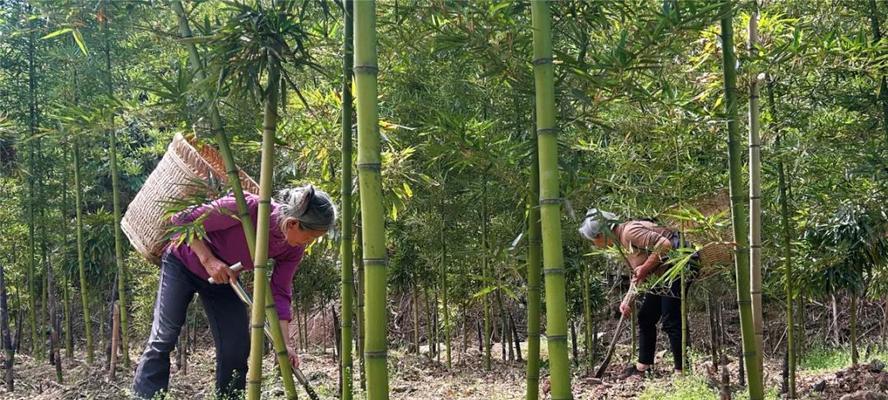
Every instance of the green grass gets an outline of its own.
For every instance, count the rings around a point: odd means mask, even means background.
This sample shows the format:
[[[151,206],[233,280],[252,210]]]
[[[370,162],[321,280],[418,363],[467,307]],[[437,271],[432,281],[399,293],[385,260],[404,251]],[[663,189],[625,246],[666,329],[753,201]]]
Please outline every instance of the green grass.
[[[670,382],[663,382],[659,384],[648,384],[645,389],[639,397],[640,400],[715,400],[719,398],[717,391],[709,386],[703,377],[696,375],[689,375],[691,376],[679,377]],[[765,399],[770,400],[775,400],[779,399],[779,392],[774,388],[766,390]],[[736,400],[744,400],[748,399],[748,392],[744,391],[734,394]]]
[[[677,378],[671,383],[665,382],[661,385],[647,385],[645,389],[638,398],[641,400],[672,400],[717,399],[717,394],[711,390],[703,378],[696,376],[689,376]]]
[[[846,368],[851,365],[851,356],[849,347],[832,347],[818,346],[807,349],[799,363],[799,370],[807,372],[818,372],[828,370],[838,370]],[[870,353],[867,358],[864,358],[866,352],[865,347],[861,346],[859,350],[860,356],[859,363],[868,363],[873,359],[888,360],[888,349],[879,348]]]

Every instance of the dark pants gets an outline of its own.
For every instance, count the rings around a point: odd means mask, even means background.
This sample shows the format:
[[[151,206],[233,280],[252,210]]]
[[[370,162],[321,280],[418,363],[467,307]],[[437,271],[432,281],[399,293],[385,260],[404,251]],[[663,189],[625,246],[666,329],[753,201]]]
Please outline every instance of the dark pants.
[[[657,323],[662,321],[662,329],[668,337],[671,351],[673,355],[675,369],[683,369],[681,345],[681,307],[680,290],[681,286],[680,279],[675,280],[665,295],[659,295],[651,293],[644,294],[641,305],[637,311],[639,350],[638,362],[643,364],[652,365],[654,361],[657,337]]]
[[[186,316],[186,310],[194,294],[198,293],[207,316],[214,339],[216,351],[216,396],[236,398],[245,387],[250,338],[248,330],[249,320],[246,308],[229,285],[213,285],[189,271],[174,255],[167,254],[162,258],[161,273],[151,332],[135,374],[133,390],[137,397],[150,398],[168,389],[170,370],[170,353],[175,346]]]

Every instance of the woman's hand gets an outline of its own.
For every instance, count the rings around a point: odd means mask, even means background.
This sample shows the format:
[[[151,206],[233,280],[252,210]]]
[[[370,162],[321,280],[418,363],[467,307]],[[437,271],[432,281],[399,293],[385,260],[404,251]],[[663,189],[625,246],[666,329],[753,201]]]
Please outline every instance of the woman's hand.
[[[634,295],[631,293],[627,293],[621,303],[619,307],[621,314],[625,317],[629,315],[632,309],[633,304],[634,300]]]
[[[635,274],[631,277],[631,284],[637,286],[646,279],[647,275],[647,269],[643,266],[636,270]]]
[[[226,284],[236,282],[239,273],[231,270],[227,264],[215,257],[211,257],[201,262],[211,278],[211,283],[218,284]]]
[[[300,365],[300,360],[296,351],[294,347],[288,345],[287,347],[288,357],[291,364],[294,369],[298,369]]]

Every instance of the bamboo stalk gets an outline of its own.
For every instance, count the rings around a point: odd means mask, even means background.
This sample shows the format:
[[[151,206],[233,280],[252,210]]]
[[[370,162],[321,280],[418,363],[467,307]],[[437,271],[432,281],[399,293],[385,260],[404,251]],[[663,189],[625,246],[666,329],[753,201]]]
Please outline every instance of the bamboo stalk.
[[[527,329],[528,351],[526,377],[527,381],[526,400],[537,400],[539,396],[540,340],[541,288],[541,252],[539,196],[539,187],[540,183],[539,174],[538,149],[534,145],[531,151],[532,157],[530,172],[529,194],[527,198],[528,218],[527,292],[527,318],[528,322]]]
[[[558,163],[555,114],[554,74],[550,5],[548,1],[534,1],[531,6],[533,30],[533,57],[535,84],[537,127],[540,174],[540,199],[544,270],[546,290],[547,340],[551,377],[551,396],[553,400],[564,400],[572,398],[567,343],[567,310],[561,234],[561,211],[559,193]]]
[[[729,164],[729,178],[731,198],[733,234],[736,242],[735,257],[738,303],[740,314],[742,341],[742,354],[745,361],[750,400],[762,400],[764,396],[762,372],[758,365],[759,348],[756,344],[750,285],[747,214],[748,206],[748,197],[744,195],[741,174],[740,146],[738,134],[737,117],[736,77],[732,20],[733,16],[733,2],[724,2],[722,6],[721,33],[722,40],[725,96],[725,117],[727,121]]]
[[[365,272],[365,294],[366,311],[364,354],[366,368],[368,400],[387,400],[389,395],[387,364],[386,305],[387,262],[386,255],[381,169],[381,146],[378,128],[377,93],[376,6],[373,1],[359,1],[354,3],[354,66],[358,131],[358,167],[363,238],[363,261]]]
[[[122,343],[124,350],[123,355],[125,368],[130,366],[128,333],[126,285],[127,269],[124,258],[122,233],[120,225],[121,215],[119,172],[117,154],[117,132],[114,128],[114,113],[109,111],[109,135],[110,139],[109,148],[110,169],[112,184],[112,197],[114,226],[115,260],[117,271],[118,298],[120,310],[120,322]],[[109,6],[111,1],[107,0],[102,4],[107,17],[102,20],[105,47],[104,49],[106,72],[106,87],[109,98],[114,98],[113,85],[113,76],[111,67],[110,44],[108,21]]]
[[[851,348],[851,360],[852,366],[857,366],[859,357],[857,332],[858,324],[858,296],[854,294],[851,294],[850,299],[850,328],[849,337]]]
[[[36,314],[37,315],[35,276],[36,263],[35,258],[35,205],[40,204],[35,198],[35,182],[37,171],[35,159],[37,155],[34,149],[35,143],[39,143],[39,138],[37,138],[38,118],[37,102],[36,98],[37,84],[35,57],[35,46],[36,40],[35,33],[37,29],[33,18],[29,23],[28,56],[28,91],[29,111],[28,115],[29,135],[30,139],[36,139],[29,144],[28,149],[29,156],[28,161],[29,174],[28,179],[28,230],[29,258],[27,274],[28,290],[28,302],[32,352],[38,359],[42,358],[41,346],[42,340],[39,339]],[[29,12],[32,7],[28,6]]]
[[[63,266],[62,273],[63,310],[65,325],[65,340],[66,356],[69,360],[73,358],[73,340],[71,332],[70,307],[69,298],[68,277]],[[68,150],[66,147],[63,152],[62,191],[62,205],[60,211],[62,226],[68,226],[69,222],[67,213],[68,205],[68,176],[67,171],[69,167],[68,160]],[[64,251],[67,252],[68,234],[68,230],[64,230],[62,239]]]
[[[584,349],[587,363],[590,370],[594,367],[594,359],[592,349],[592,313],[590,293],[590,284],[591,277],[590,272],[591,266],[588,264],[584,264],[582,268],[581,273],[583,292],[583,315]]]
[[[280,51],[271,51],[268,56],[268,78],[264,103],[264,111],[260,176],[260,187],[254,259],[253,287],[255,300],[251,312],[251,344],[247,384],[247,400],[259,400],[261,395],[262,367],[262,359],[264,348],[263,328],[265,320],[265,305],[268,292],[268,248],[270,227],[271,198],[274,161],[274,144],[276,127],[278,119],[277,111],[280,79],[280,64],[275,54],[280,54]]]
[[[491,339],[491,323],[489,294],[485,294],[482,298],[483,318],[483,337],[484,357],[483,361],[485,370],[490,372],[492,363],[491,350],[492,346]],[[489,260],[488,259],[489,254],[488,247],[488,222],[487,207],[486,188],[487,182],[485,177],[482,192],[482,222],[482,281],[486,283],[488,279]]]
[[[109,372],[109,379],[112,381],[116,381],[117,357],[120,334],[120,327],[121,317],[120,309],[116,301],[113,306],[112,328],[111,337],[111,352]]]
[[[778,157],[777,163],[779,200],[781,210],[782,242],[784,260],[784,275],[785,285],[784,289],[786,313],[787,335],[787,397],[793,400],[796,396],[796,388],[795,377],[796,373],[795,334],[795,322],[793,310],[794,306],[793,297],[793,291],[792,236],[792,229],[790,225],[790,215],[788,192],[788,183],[784,168],[784,162],[783,157]],[[769,80],[767,88],[771,109],[772,119],[777,120],[776,104],[773,92],[773,80]],[[774,145],[778,152],[781,150],[782,135],[778,133]]]
[[[94,352],[91,321],[91,315],[89,305],[89,293],[85,268],[82,207],[82,187],[80,169],[80,154],[79,139],[75,136],[73,139],[74,167],[75,193],[76,227],[76,231],[79,275],[82,307],[83,318],[84,322],[84,335],[86,340],[87,354],[87,364],[92,364],[94,360]]]
[[[452,369],[451,354],[451,339],[450,320],[448,290],[447,267],[447,248],[446,231],[447,225],[444,213],[445,209],[444,202],[442,195],[439,211],[442,223],[440,234],[441,250],[440,273],[442,300],[443,322],[443,327],[445,340],[446,364],[448,369]],[[446,193],[445,187],[446,181],[442,181],[442,194]]]
[[[7,299],[8,296],[6,287],[5,274],[3,263],[0,263],[0,336],[2,336],[3,348],[5,349],[4,366],[6,390],[10,393],[14,392],[14,362],[15,350],[12,343],[9,321],[9,311]]]
[[[755,71],[751,71],[749,87],[749,143],[748,147],[749,157],[749,198],[750,212],[749,219],[750,293],[752,301],[752,316],[755,333],[756,349],[762,349],[764,324],[763,323],[761,267],[762,242],[761,177],[761,141],[759,135],[760,128],[759,117],[759,79]],[[757,3],[754,3],[748,26],[748,51],[750,59],[754,59],[757,53],[758,37],[758,12]],[[763,366],[762,353],[758,352],[756,356],[757,368],[761,370]]]
[[[61,358],[59,348],[59,326],[57,318],[57,309],[55,293],[54,270],[50,262],[50,258],[48,257],[45,243],[47,235],[45,231],[46,221],[41,221],[43,239],[42,246],[43,257],[47,275],[46,284],[46,290],[48,294],[47,304],[48,314],[48,320],[50,327],[50,348],[49,357],[51,362],[55,367],[56,379],[59,384],[64,383]]]
[[[353,53],[353,0],[343,0],[344,14],[343,67],[342,104],[342,120],[341,199],[342,237],[340,245],[341,269],[341,313],[342,317],[341,334],[340,370],[341,380],[341,392],[340,399],[345,400],[351,400],[353,395],[353,362],[352,358],[353,334],[353,302],[354,293],[352,223],[353,219],[352,198],[352,124],[353,102],[351,89],[352,79]]]
[[[215,100],[210,103],[209,112],[210,126],[215,135],[217,144],[225,166],[229,184],[235,197],[238,213],[250,253],[255,254],[255,230],[249,212],[240,180],[239,171],[230,148],[229,142],[224,130],[224,125]],[[285,393],[288,399],[295,399],[297,395],[292,376],[291,367],[276,308],[272,307],[265,307],[266,317],[271,326],[272,340]],[[177,18],[181,37],[187,38],[192,36],[186,13],[180,1],[174,0],[170,4]],[[204,65],[194,43],[186,41],[186,45],[189,55],[191,67],[199,80],[205,79]],[[266,303],[272,305],[273,301],[270,290],[266,290]]]
[[[356,275],[355,296],[355,318],[357,322],[356,329],[357,336],[356,345],[356,350],[359,356],[360,368],[360,375],[359,384],[362,391],[366,391],[366,367],[364,355],[365,320],[364,315],[364,284],[365,280],[364,275],[363,259],[357,258],[355,260]],[[363,254],[362,247],[362,228],[357,224],[355,236],[355,250],[354,254]],[[360,220],[357,220],[358,224],[360,224]]]
[[[879,93],[879,100],[881,104],[883,119],[883,127],[886,136],[886,140],[888,140],[888,79],[883,73],[880,80]],[[880,17],[877,6],[876,0],[869,0],[870,18],[871,26],[873,37],[873,43],[878,44],[882,38],[880,27]]]

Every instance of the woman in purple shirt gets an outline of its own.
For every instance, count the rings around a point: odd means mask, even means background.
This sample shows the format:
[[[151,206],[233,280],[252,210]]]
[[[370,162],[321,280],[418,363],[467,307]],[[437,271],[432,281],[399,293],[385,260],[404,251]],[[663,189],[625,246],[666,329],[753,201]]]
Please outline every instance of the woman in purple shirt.
[[[187,307],[195,293],[199,295],[210,325],[216,348],[216,395],[225,398],[235,398],[244,389],[250,340],[248,311],[228,283],[237,279],[238,273],[230,270],[229,266],[239,262],[248,270],[254,267],[237,211],[235,197],[228,196],[175,215],[171,222],[178,225],[200,222],[206,233],[205,239],[194,239],[190,243],[175,245],[173,240],[162,257],[161,274],[150,335],[135,374],[133,392],[139,398],[151,398],[169,388],[170,354],[174,347],[185,319]],[[270,284],[272,296],[279,316],[291,363],[298,367],[299,361],[289,334],[293,277],[302,258],[304,248],[335,226],[336,210],[328,194],[309,185],[281,191],[278,201],[272,201],[268,254],[275,262]],[[245,192],[250,217],[256,226],[259,197]]]

